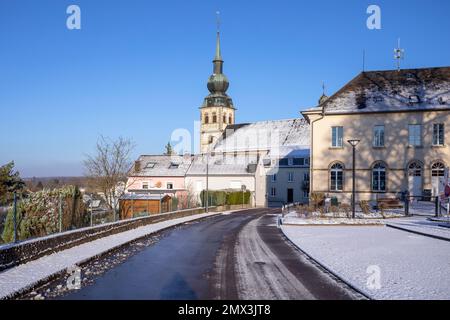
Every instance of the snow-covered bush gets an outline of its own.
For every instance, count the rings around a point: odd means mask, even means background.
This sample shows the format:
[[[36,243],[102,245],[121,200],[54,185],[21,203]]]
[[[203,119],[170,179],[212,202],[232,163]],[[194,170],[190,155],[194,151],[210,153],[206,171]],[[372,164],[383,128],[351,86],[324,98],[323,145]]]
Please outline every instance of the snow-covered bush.
[[[62,231],[87,226],[89,222],[89,216],[83,203],[81,194],[77,187],[71,186],[67,186],[62,188],[50,190],[44,189],[44,190],[29,194],[26,198],[20,199],[17,204],[17,217],[16,215],[18,240],[22,240],[30,238],[48,235],[59,231],[59,208],[61,199],[62,214],[61,219]],[[3,231],[2,238],[5,242],[9,242],[13,241],[14,235],[13,209],[11,208],[8,213]]]

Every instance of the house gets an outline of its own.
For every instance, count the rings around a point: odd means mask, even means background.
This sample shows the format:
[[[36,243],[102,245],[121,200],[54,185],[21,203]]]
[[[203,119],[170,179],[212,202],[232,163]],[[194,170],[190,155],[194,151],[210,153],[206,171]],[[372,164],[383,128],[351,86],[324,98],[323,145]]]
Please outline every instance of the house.
[[[450,67],[363,72],[330,97],[322,96],[318,106],[301,112],[310,125],[311,147],[310,192],[320,192],[336,197],[341,201],[350,202],[352,191],[352,148],[347,141],[351,139],[361,140],[356,147],[356,200],[371,200],[381,197],[395,197],[398,193],[408,191],[411,196],[421,196],[426,189],[434,195],[439,195],[439,181],[443,179],[445,168],[450,165]]]
[[[178,203],[184,203],[189,196],[189,191],[185,183],[185,175],[191,164],[192,160],[192,155],[186,155],[182,156],[178,155],[141,155],[135,162],[133,166],[128,173],[128,177],[126,194],[149,195],[168,195],[172,198],[177,198]]]

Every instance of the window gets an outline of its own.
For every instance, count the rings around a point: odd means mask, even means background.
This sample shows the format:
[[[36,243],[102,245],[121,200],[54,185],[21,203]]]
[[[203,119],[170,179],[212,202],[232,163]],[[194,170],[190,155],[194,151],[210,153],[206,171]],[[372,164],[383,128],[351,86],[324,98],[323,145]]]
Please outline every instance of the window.
[[[444,164],[440,162],[437,162],[433,164],[431,168],[432,170],[432,176],[435,177],[444,177],[445,175],[445,166]]]
[[[309,172],[305,172],[303,176],[303,180],[305,181],[309,181],[310,176]]]
[[[213,142],[213,138],[214,140],[213,136],[209,136],[208,141],[209,144],[212,144]]]
[[[173,183],[169,182],[167,184],[167,188],[168,190],[172,190],[173,188]]]
[[[305,158],[305,165],[310,165],[310,158],[308,157],[309,158]]]
[[[147,164],[145,168],[150,169],[154,168],[156,164],[155,162],[151,162],[147,163]]]
[[[373,146],[376,147],[383,147],[384,145],[384,141],[385,129],[384,125],[378,125],[374,127],[373,136]]]
[[[280,159],[279,162],[279,166],[288,166],[288,159],[284,158],[285,159]]]
[[[229,122],[227,123],[232,124],[232,118],[233,117],[229,116]]]
[[[303,158],[294,158],[293,161],[293,165],[298,166],[303,166],[305,163],[305,159]]]
[[[412,176],[418,176],[418,177],[422,176],[422,166],[420,162],[416,161],[413,161],[408,167],[408,176],[414,177]]]
[[[421,125],[409,125],[409,145],[412,146],[421,146]]]
[[[288,182],[294,182],[294,173],[293,172],[289,172],[288,175]]]
[[[179,164],[178,163],[174,163],[172,162],[169,167],[169,169],[178,169],[179,168]]]
[[[207,124],[209,123],[209,117],[208,113],[205,113],[204,118],[204,123]]]
[[[303,190],[303,198],[309,198],[309,192],[307,190]]]
[[[278,181],[277,180],[277,174],[273,174],[271,177],[271,181],[274,182]]]
[[[332,147],[343,147],[343,127],[332,127]]]
[[[433,145],[436,146],[443,146],[444,144],[444,124],[433,124]]]
[[[293,165],[293,160],[294,159],[290,158],[288,160],[288,165],[291,166]]]
[[[382,191],[386,191],[386,167],[383,163],[379,162],[373,166],[372,171],[372,190],[381,192]]]
[[[276,189],[277,188],[273,187],[272,186],[270,195],[273,197],[277,196],[276,195]]]
[[[223,115],[223,123],[226,124],[226,115]]]
[[[330,167],[330,190],[333,191],[343,191],[343,171],[344,169],[342,165],[338,163],[335,164]]]
[[[148,189],[149,187],[149,186],[148,182],[142,182],[142,189]]]
[[[217,115],[214,111],[212,118],[212,123],[217,123]]]

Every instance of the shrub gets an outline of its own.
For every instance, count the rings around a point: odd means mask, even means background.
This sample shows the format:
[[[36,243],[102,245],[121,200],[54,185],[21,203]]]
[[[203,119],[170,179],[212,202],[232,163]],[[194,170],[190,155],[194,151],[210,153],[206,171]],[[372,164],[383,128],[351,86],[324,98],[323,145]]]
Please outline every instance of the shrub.
[[[351,218],[352,217],[352,213],[351,206],[348,204],[344,203],[340,205],[340,209],[343,214],[344,212],[344,214],[347,218]]]
[[[324,204],[325,194],[320,192],[312,192],[310,198],[313,206],[314,205],[316,207],[323,206]]]
[[[362,210],[365,215],[369,215],[371,213],[370,211],[370,207],[369,202],[365,200],[361,200],[360,203],[361,210]]]

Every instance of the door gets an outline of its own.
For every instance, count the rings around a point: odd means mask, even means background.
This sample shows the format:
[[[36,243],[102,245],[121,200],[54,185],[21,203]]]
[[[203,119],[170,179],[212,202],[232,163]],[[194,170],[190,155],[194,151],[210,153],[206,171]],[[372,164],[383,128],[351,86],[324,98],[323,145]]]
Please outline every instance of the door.
[[[432,181],[432,195],[434,196],[438,196],[442,193],[444,192],[445,169],[445,165],[441,162],[437,162],[432,165],[431,169]]]
[[[418,197],[422,195],[422,165],[418,162],[413,162],[409,165],[408,170],[408,187],[410,196],[414,196]]]
[[[294,201],[294,194],[293,189],[289,188],[288,190],[287,188],[287,202],[289,203],[293,203]]]

